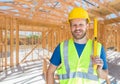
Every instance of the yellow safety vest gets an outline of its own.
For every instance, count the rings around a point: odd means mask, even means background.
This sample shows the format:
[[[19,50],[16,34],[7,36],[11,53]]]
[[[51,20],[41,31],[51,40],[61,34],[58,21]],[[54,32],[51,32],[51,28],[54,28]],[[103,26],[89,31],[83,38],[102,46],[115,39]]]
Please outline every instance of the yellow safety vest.
[[[79,59],[79,57],[77,53],[77,51],[75,47],[73,39],[70,39],[70,40],[62,42],[60,45],[61,62],[61,64],[59,68],[57,70],[58,75],[60,82],[60,84],[100,84],[99,79],[97,75],[97,73],[95,69],[94,71],[92,64],[90,56],[92,55],[93,45],[91,44],[93,44],[92,40],[88,40],[88,41],[85,46],[81,55]],[[98,49],[97,53],[98,51],[98,56],[100,56],[101,49],[101,45],[102,44],[98,43],[98,47],[97,51]]]

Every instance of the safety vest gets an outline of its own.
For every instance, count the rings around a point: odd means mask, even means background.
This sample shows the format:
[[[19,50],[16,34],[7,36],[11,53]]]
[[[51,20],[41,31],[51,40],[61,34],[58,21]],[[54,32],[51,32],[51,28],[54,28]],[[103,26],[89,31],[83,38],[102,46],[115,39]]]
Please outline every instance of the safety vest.
[[[92,64],[90,56],[92,55],[93,46],[93,42],[92,40],[88,40],[88,41],[85,46],[81,55],[79,59],[79,57],[76,49],[74,43],[73,39],[71,39],[66,41],[65,41],[60,44],[60,48],[61,60],[61,64],[60,66],[57,70],[58,75],[60,83],[61,84],[100,84],[99,78],[98,78],[96,70],[94,70]],[[97,55],[100,56],[101,49],[101,45],[99,42],[98,44]]]

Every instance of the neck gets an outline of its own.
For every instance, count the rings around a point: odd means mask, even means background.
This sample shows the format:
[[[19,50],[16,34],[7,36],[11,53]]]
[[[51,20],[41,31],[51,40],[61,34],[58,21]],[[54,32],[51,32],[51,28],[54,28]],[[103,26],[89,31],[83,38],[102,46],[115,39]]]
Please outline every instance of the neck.
[[[85,44],[87,41],[88,40],[86,36],[84,38],[80,39],[74,39],[74,43],[75,42],[79,44]]]

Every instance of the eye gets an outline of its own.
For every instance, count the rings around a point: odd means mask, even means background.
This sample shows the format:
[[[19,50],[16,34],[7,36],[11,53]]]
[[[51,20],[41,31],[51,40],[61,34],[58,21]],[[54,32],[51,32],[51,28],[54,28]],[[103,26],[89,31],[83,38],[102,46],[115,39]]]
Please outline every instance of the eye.
[[[79,24],[80,28],[81,27],[85,26],[83,24]]]
[[[77,24],[72,24],[72,27],[77,27]]]
[[[71,24],[71,27],[76,27],[74,28],[79,27],[83,27],[85,25],[83,24]]]

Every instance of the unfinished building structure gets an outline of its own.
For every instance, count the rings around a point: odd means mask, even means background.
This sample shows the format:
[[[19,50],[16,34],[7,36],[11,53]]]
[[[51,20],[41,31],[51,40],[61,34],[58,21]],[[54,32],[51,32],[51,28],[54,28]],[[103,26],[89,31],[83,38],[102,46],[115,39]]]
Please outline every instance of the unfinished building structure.
[[[120,0],[0,0],[0,73],[1,73],[10,68],[13,67],[17,66],[21,64],[26,63],[33,61],[39,61],[43,62],[43,71],[44,75],[46,73],[47,63],[46,59],[51,56],[51,54],[56,46],[57,45],[62,41],[68,39],[72,37],[69,27],[68,18],[68,14],[72,8],[77,7],[82,7],[86,9],[90,15],[91,22],[90,22],[88,31],[88,37],[92,39],[93,39],[93,23],[94,18],[98,18],[98,41],[102,43],[107,51],[108,49],[112,49],[117,52],[120,52],[120,23],[119,25],[120,19]]]

